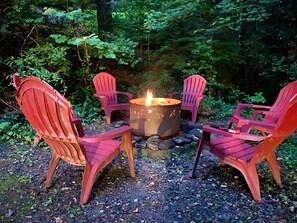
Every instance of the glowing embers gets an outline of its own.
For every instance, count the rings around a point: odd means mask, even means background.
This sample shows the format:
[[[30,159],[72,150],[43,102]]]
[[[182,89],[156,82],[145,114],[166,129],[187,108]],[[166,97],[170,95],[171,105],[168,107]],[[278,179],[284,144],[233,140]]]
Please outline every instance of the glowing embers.
[[[146,136],[150,136],[156,134],[162,137],[166,137],[176,135],[180,130],[180,125],[181,115],[180,117],[181,109],[181,101],[179,100],[168,98],[153,98],[152,95],[146,98],[142,98],[134,99],[130,100],[130,125],[133,129],[133,134],[138,135]],[[147,98],[151,99],[148,103]]]

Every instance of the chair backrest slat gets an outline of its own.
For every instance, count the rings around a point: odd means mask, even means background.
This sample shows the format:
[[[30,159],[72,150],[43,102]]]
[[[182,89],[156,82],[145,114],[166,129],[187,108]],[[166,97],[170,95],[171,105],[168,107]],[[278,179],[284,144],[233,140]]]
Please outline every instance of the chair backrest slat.
[[[79,142],[79,137],[72,120],[73,111],[70,103],[60,94],[51,87],[51,86],[37,78],[33,77],[28,77],[23,79],[16,93],[17,99],[21,109],[28,120],[33,127],[55,152],[59,157],[72,164],[77,165],[85,165],[86,161],[85,154],[83,146]]]
[[[117,103],[116,84],[116,80],[113,76],[106,72],[102,72],[98,74],[93,78],[94,87],[95,85],[96,92],[100,94],[108,97],[108,102],[111,104],[115,104]]]
[[[253,159],[255,159],[257,163],[259,158],[265,157],[265,155],[270,153],[276,149],[278,145],[279,145],[289,136],[297,129],[297,94],[295,94],[288,103],[285,107],[280,117],[277,122],[276,126],[272,129],[271,134],[270,136],[269,136],[257,146],[254,152],[254,156]]]
[[[297,92],[297,81],[295,81],[288,84],[288,85],[281,89],[277,98],[275,102],[272,106],[270,110],[270,111],[274,111],[279,112],[277,111],[282,111],[289,101]],[[268,114],[266,115],[263,121],[270,123],[276,123],[278,120],[281,114],[279,113],[275,115]]]
[[[207,82],[202,76],[198,75],[192,75],[190,76],[184,80],[182,102],[186,104],[194,104],[197,97],[197,95],[202,96]]]

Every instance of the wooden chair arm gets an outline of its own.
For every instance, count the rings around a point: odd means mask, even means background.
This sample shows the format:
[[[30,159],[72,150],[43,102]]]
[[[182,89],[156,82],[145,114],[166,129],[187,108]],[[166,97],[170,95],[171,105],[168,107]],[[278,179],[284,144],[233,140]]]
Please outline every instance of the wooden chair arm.
[[[277,125],[273,123],[267,123],[260,121],[250,121],[249,123],[251,126],[251,128],[260,129],[267,129],[268,131],[272,129]]]
[[[72,122],[75,126],[78,133],[79,137],[83,137],[85,135],[84,132],[81,121],[76,113],[73,113],[72,116]]]
[[[263,108],[264,109],[268,110],[272,107],[263,105],[247,104],[238,104],[235,110],[232,119],[233,119],[232,123],[235,120],[239,120],[243,118],[240,114],[243,109],[251,108],[255,109],[251,117],[251,119],[255,120],[255,118],[261,113],[259,112],[264,112]],[[263,110],[258,110],[261,109]]]
[[[185,95],[191,95],[191,96],[203,98],[207,96],[203,94],[186,93],[180,93],[184,96]]]
[[[95,93],[94,96],[98,98],[100,99],[98,100],[100,100],[102,105],[102,109],[104,109],[108,107],[108,97],[99,93]]]
[[[262,141],[268,137],[270,137],[270,134],[266,136],[259,136],[246,133],[240,133],[242,132],[237,133],[229,132],[229,130],[231,131],[235,131],[231,129],[227,129],[223,130],[206,125],[204,125],[202,130],[213,134],[221,135],[226,137],[230,137],[237,138],[245,140],[254,141],[259,142],[257,141]]]
[[[133,94],[126,92],[118,91],[115,93],[127,96],[129,100],[132,100],[133,98]]]
[[[94,96],[101,99],[107,97],[106,95],[98,93],[95,93]]]
[[[262,109],[266,109],[268,110],[272,107],[270,106],[263,105],[251,104],[238,104],[236,110],[238,109],[242,110],[240,109],[247,108]]]
[[[266,123],[262,121],[258,121],[245,119],[239,119],[236,125],[236,130],[239,130],[245,127],[245,126],[249,126],[249,129],[257,129],[263,132],[268,132],[275,127],[275,124],[270,123]],[[232,125],[229,125],[229,129],[231,126]]]
[[[251,119],[253,120],[257,120],[257,117],[260,115],[280,115],[280,112],[270,111],[256,110],[255,110],[253,114]]]
[[[111,140],[118,137],[122,136],[128,133],[131,133],[132,129],[130,126],[123,126],[116,129],[110,130],[104,133],[96,135],[86,135],[83,137],[79,138],[80,140],[80,142],[95,143],[107,140]]]

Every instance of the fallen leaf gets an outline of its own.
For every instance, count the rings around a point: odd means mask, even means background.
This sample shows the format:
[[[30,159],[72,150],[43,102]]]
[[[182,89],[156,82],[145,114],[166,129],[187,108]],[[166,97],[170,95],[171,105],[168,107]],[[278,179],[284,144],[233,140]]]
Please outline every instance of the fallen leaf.
[[[63,223],[63,220],[59,217],[56,218],[55,216],[55,222],[58,223]]]
[[[78,202],[79,201],[75,198],[73,198],[74,203],[77,204]]]
[[[154,182],[152,182],[146,187],[153,187],[154,186]]]
[[[8,211],[9,212],[5,214],[5,217],[9,218],[10,217],[11,217],[14,212],[13,211],[9,209]]]

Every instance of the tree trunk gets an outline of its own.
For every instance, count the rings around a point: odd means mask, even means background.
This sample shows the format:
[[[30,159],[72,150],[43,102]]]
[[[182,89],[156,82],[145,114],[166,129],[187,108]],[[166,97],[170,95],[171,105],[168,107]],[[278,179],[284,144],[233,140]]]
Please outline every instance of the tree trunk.
[[[112,20],[111,1],[105,0],[96,0],[97,9],[97,13],[98,31],[98,36],[102,38],[103,36],[102,34],[106,31],[112,31]]]

